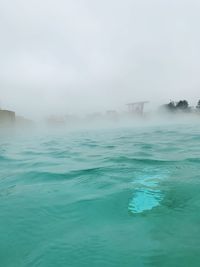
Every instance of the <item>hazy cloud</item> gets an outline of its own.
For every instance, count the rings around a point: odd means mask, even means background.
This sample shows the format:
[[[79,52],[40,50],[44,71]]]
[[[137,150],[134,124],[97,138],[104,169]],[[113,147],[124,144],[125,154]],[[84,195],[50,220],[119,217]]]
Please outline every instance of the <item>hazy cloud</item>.
[[[91,0],[59,0],[55,1],[37,0],[0,0],[0,30],[1,34],[0,51],[0,100],[3,106],[11,108],[22,114],[30,116],[58,112],[78,112],[122,107],[126,102],[141,100],[150,100],[154,105],[173,99],[187,98],[193,105],[199,97],[200,81],[199,71],[200,67],[200,39],[199,28],[200,20],[199,11],[200,5],[199,1],[145,0],[138,1],[130,0],[103,0],[99,1]]]

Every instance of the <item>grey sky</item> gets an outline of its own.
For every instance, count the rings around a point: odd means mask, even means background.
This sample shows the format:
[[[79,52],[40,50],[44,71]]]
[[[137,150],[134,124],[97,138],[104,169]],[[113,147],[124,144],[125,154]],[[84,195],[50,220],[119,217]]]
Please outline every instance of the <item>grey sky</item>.
[[[123,108],[126,102],[142,100],[149,100],[153,104],[157,105],[172,99],[188,99],[193,105],[200,97],[200,31],[199,0],[185,0],[136,0],[55,0],[0,0],[0,31],[1,35],[0,48],[0,100],[3,107],[16,110],[19,114],[31,116],[40,114],[72,112],[77,111],[84,112]]]

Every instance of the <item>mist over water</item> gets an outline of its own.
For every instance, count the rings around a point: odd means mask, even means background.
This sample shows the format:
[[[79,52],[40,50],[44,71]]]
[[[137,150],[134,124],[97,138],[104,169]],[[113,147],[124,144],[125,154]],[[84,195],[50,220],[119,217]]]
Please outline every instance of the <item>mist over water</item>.
[[[200,137],[200,102],[199,98],[200,40],[199,30],[200,20],[199,12],[200,2],[196,0],[123,0],[96,1],[92,0],[28,0],[1,0],[0,5],[0,30],[1,34],[0,51],[0,267],[139,267],[200,267],[200,240],[199,236],[200,214],[200,179],[199,175],[200,153],[199,147]]]
[[[196,123],[183,123],[177,124],[169,123],[165,125],[149,125],[101,129],[78,129],[69,131],[65,129],[44,131],[20,132],[0,137],[0,205],[1,209],[0,232],[0,257],[2,266],[77,266],[182,266],[198,266],[200,241],[198,233],[200,217],[199,170],[199,137],[200,126]]]
[[[16,111],[20,115],[33,119],[55,114],[62,114],[98,112],[111,109],[117,110],[124,109],[126,103],[146,100],[150,102],[150,110],[170,100],[188,99],[191,105],[195,105],[198,99],[200,82],[199,78],[200,58],[199,47],[200,43],[199,30],[199,1],[195,0],[175,1],[144,0],[140,1],[130,0],[121,1],[115,0],[106,1],[78,0],[39,1],[12,0],[8,1],[2,1],[0,5],[0,15],[1,19],[0,28],[1,32],[0,55],[0,107]]]

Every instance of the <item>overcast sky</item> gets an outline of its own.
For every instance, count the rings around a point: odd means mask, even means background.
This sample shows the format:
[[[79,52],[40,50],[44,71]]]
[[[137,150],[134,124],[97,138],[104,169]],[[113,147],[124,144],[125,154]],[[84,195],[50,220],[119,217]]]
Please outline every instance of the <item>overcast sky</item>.
[[[200,0],[194,0],[78,0],[0,0],[0,101],[2,107],[14,110],[21,115],[34,116],[58,113],[86,112],[113,109],[124,109],[127,102],[142,100],[150,100],[153,106],[171,100],[188,99],[194,105],[200,96]]]

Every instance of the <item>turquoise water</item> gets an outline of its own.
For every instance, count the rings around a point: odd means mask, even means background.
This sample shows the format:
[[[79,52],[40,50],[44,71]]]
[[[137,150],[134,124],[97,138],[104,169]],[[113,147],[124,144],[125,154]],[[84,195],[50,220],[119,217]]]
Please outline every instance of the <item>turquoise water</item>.
[[[67,266],[71,267],[94,266],[132,266],[177,267],[200,266],[200,175],[199,171],[200,163],[200,125],[189,125],[145,127],[67,132],[36,133],[19,135],[1,136],[0,145],[0,266],[4,267],[45,266]]]

